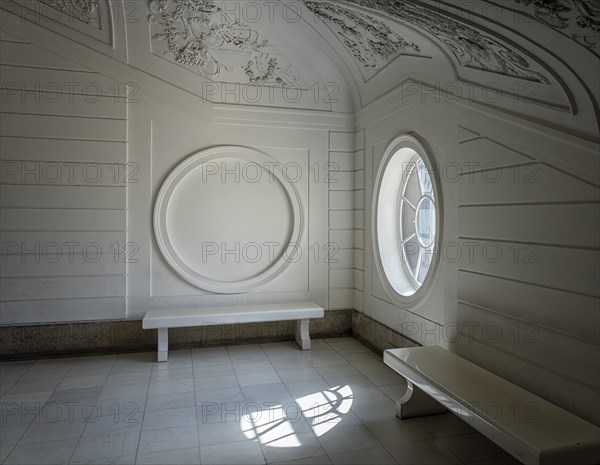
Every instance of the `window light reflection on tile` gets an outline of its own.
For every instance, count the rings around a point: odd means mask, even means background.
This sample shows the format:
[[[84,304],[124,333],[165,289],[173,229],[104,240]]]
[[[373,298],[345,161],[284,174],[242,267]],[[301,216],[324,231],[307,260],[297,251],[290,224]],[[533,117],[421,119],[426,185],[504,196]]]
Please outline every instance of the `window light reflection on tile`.
[[[247,438],[257,440],[262,444],[271,447],[287,448],[296,447],[300,447],[302,444],[297,436],[293,426],[294,418],[288,417],[289,412],[281,406],[275,406],[275,407],[260,411],[252,412],[242,416],[241,421],[241,425],[242,431]]]
[[[307,420],[311,420],[311,426],[317,438],[325,434],[342,421],[343,416],[349,412],[353,401],[353,393],[351,387],[346,385],[342,387],[338,386],[296,399],[296,402],[300,405],[303,414]]]
[[[303,446],[294,428],[294,423],[301,419],[300,412],[296,412],[297,406],[292,409],[291,404],[284,406],[279,405],[266,409],[249,412],[241,417],[240,428],[247,439],[259,441],[261,445],[280,448],[293,448]],[[295,399],[303,415],[309,421],[314,434],[318,437],[324,435],[333,428],[341,421],[343,416],[349,412],[352,405],[353,393],[351,387],[346,385],[342,387],[338,386]]]

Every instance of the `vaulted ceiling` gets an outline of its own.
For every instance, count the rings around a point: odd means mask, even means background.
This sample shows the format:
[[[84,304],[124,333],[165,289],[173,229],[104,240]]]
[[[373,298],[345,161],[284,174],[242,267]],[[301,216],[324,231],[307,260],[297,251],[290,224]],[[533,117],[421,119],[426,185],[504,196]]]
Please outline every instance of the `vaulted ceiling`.
[[[310,1],[306,0],[211,1],[197,0],[73,0],[1,0],[3,9],[65,36],[149,74],[215,102],[223,102],[323,110],[356,111],[400,87],[407,97],[422,92],[434,93],[439,98],[472,101],[536,119],[558,121],[577,116],[597,130],[600,69],[600,0],[489,0],[485,1],[379,0]]]

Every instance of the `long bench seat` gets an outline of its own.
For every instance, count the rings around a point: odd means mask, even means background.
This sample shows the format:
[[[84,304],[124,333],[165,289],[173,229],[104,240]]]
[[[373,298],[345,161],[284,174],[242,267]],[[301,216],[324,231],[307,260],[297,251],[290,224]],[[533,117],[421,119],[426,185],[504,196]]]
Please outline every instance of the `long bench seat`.
[[[303,302],[299,303],[287,303],[260,305],[252,305],[221,307],[151,310],[146,313],[142,323],[143,329],[158,329],[158,361],[168,361],[168,329],[172,328],[222,324],[234,324],[297,320],[296,342],[303,351],[311,348],[309,329],[310,318],[324,318],[324,309],[312,302]]]
[[[455,354],[437,346],[390,349],[384,352],[384,362],[407,379],[408,389],[405,395],[397,401],[397,415],[402,418],[438,413],[423,398],[429,396],[461,418],[516,458],[526,464],[600,464],[600,428],[589,422]]]

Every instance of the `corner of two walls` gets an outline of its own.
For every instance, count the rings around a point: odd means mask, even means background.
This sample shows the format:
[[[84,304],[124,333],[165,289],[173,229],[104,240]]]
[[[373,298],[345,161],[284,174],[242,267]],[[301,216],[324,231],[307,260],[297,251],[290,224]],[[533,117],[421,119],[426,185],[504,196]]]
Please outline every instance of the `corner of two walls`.
[[[591,422],[600,424],[600,374],[597,368],[600,363],[600,299],[598,285],[600,273],[600,230],[598,166],[598,143],[521,119],[508,120],[493,109],[482,110],[468,104],[420,101],[420,97],[393,110],[393,102],[389,101],[359,112],[357,125],[365,130],[365,216],[357,205],[357,228],[364,227],[365,245],[363,259],[356,260],[354,266],[363,270],[362,289],[357,286],[353,327],[353,335],[379,351],[391,347],[438,344]],[[370,215],[374,176],[380,156],[393,138],[405,132],[414,132],[423,140],[439,171],[443,209],[443,233],[440,239],[440,260],[431,291],[412,306],[400,306],[383,291],[377,271],[373,268],[372,231],[366,218]],[[410,119],[402,110],[410,106]]]

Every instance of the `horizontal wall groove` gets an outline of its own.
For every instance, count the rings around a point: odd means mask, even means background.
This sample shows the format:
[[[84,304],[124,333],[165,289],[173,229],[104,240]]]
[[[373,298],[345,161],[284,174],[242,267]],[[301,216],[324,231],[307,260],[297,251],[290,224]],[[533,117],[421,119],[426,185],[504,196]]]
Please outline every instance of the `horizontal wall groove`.
[[[82,211],[102,211],[121,212],[125,212],[128,210],[125,208],[99,208],[91,207],[87,208],[73,207],[41,207],[19,206],[1,206],[0,210],[47,210],[51,211],[56,210],[61,211],[59,210]]]
[[[65,187],[88,188],[118,188],[122,189],[128,186],[116,184],[84,184],[66,183],[68,184],[50,183],[45,184],[37,183],[16,183],[0,182],[0,186],[16,186],[39,187],[59,187],[63,188]]]
[[[403,308],[401,309],[423,320],[433,324],[442,328],[444,325],[431,319],[419,314],[412,311],[408,308]],[[390,300],[387,300],[374,294],[371,292],[370,296],[375,299],[385,303],[393,306],[398,307],[398,305],[394,303]],[[406,337],[403,333],[396,329],[388,328],[397,332],[403,336]],[[360,290],[359,290],[359,292],[365,292]],[[364,270],[359,270],[362,271]]]
[[[103,120],[107,120],[127,122],[127,118],[125,117],[121,118],[91,115],[68,115],[64,114],[42,113],[21,112],[15,111],[8,112],[4,111],[0,111],[0,114],[9,115],[35,116],[40,117],[57,117],[61,118],[84,119]]]
[[[598,188],[600,187],[600,184],[589,181],[550,164],[545,162],[534,161],[532,162],[515,163],[504,165],[495,165],[488,168],[481,169],[477,170],[467,171],[463,171],[459,172],[459,176],[463,177],[468,175],[498,170],[504,170],[526,166],[531,166],[538,165],[545,166],[562,174],[566,176],[574,179],[582,183]]]
[[[600,339],[587,338],[567,331],[562,330],[552,326],[534,321],[521,318],[483,305],[472,303],[466,300],[458,298],[457,302],[464,305],[482,310],[486,312],[505,317],[508,319],[539,327],[554,333],[560,334],[571,338],[594,344],[600,344]]]
[[[536,201],[530,202],[526,201],[518,202],[505,202],[483,203],[479,203],[459,204],[458,208],[490,207],[498,207],[513,206],[517,207],[538,206],[568,205],[600,205],[600,197],[599,200],[580,200],[558,201]]]
[[[479,237],[473,236],[459,235],[457,239],[466,240],[474,240],[486,242],[496,242],[514,244],[518,244],[535,245],[545,247],[581,250],[594,251],[599,251],[600,247],[577,246],[573,245],[561,244],[547,243],[518,240],[507,239],[493,238]]]
[[[4,262],[6,261],[5,257],[19,256],[24,257],[39,256],[41,253],[37,252],[22,252],[8,253],[0,252],[0,257],[2,257]],[[83,252],[68,252],[66,253],[49,253],[44,256],[46,257],[75,257],[91,255]],[[128,252],[119,250],[118,252],[108,251],[101,251],[97,254],[93,254],[94,257],[99,256],[104,257],[117,256],[120,258],[126,256]],[[41,263],[42,261],[47,261],[52,264],[58,264],[60,259],[55,262],[46,258],[43,260],[41,258],[34,263]],[[113,262],[116,263],[137,263],[137,260],[128,262],[121,259]],[[91,261],[87,262],[91,265],[96,264],[99,260],[95,261]],[[49,244],[56,242],[55,240]]]
[[[79,278],[83,279],[92,278],[126,278],[128,274],[112,274],[99,274],[79,275],[51,275],[29,276],[0,276],[0,280],[25,280],[50,279],[54,280],[57,279],[68,279]]]
[[[500,170],[504,170],[526,166],[531,166],[545,164],[537,161],[530,161],[528,162],[518,162],[505,165],[494,165],[488,168],[483,168],[474,170],[460,171],[458,172],[459,176],[466,176],[472,174],[484,173],[486,172]]]
[[[528,365],[535,367],[540,370],[548,372],[571,383],[576,384],[597,393],[600,393],[600,388],[581,381],[566,375],[558,371],[525,358],[519,355],[494,345],[486,343],[485,341],[477,337],[471,336],[473,341],[475,341],[485,346],[503,353],[509,357],[515,358]]]
[[[91,70],[77,68],[77,69],[60,68],[43,66],[22,65],[3,63],[0,66],[13,68],[32,69],[42,69],[54,71],[61,71],[77,73],[88,74],[96,75],[100,77],[104,77],[101,74]],[[23,44],[27,44],[25,41]]]
[[[0,138],[7,137],[5,138],[27,139],[48,140],[71,141],[94,142],[124,143],[128,143],[127,139],[120,140],[116,139],[95,139],[75,138],[53,137],[32,136],[12,135],[4,135],[0,134]]]
[[[0,228],[0,232],[13,232],[36,233],[40,232],[45,233],[59,232],[88,233],[99,232],[106,233],[104,232],[115,233],[126,233],[128,229],[103,229],[99,228],[87,229],[56,229],[58,228],[50,229],[43,229],[21,228],[17,229],[5,228]]]
[[[459,145],[463,144],[477,140],[484,140],[488,141],[493,144],[497,145],[507,150],[518,154],[522,156],[531,160],[535,160],[536,158],[523,152],[515,149],[509,146],[489,137],[478,135],[473,134],[475,137],[464,140],[459,142]],[[458,125],[462,129],[472,133],[472,131],[462,126]]]
[[[28,302],[37,302],[50,301],[48,302],[56,301],[79,300],[99,300],[121,298],[126,298],[125,294],[121,295],[106,296],[88,297],[64,297],[52,298],[30,299],[20,299],[2,300],[2,303],[9,302],[27,303]]]
[[[9,162],[26,163],[32,163],[57,164],[80,164],[89,165],[93,164],[95,165],[114,166],[125,167],[129,164],[126,162],[93,162],[89,161],[83,162],[76,162],[56,160],[51,161],[37,160],[32,159],[22,160],[16,159],[0,158],[1,161]]]
[[[499,279],[505,280],[527,285],[534,286],[547,289],[554,290],[581,296],[594,298],[600,300],[600,297],[597,295],[579,292],[557,287],[544,285],[523,280],[516,279],[500,275],[496,275],[469,269],[463,268],[458,268],[457,271],[461,272],[468,273]]]

